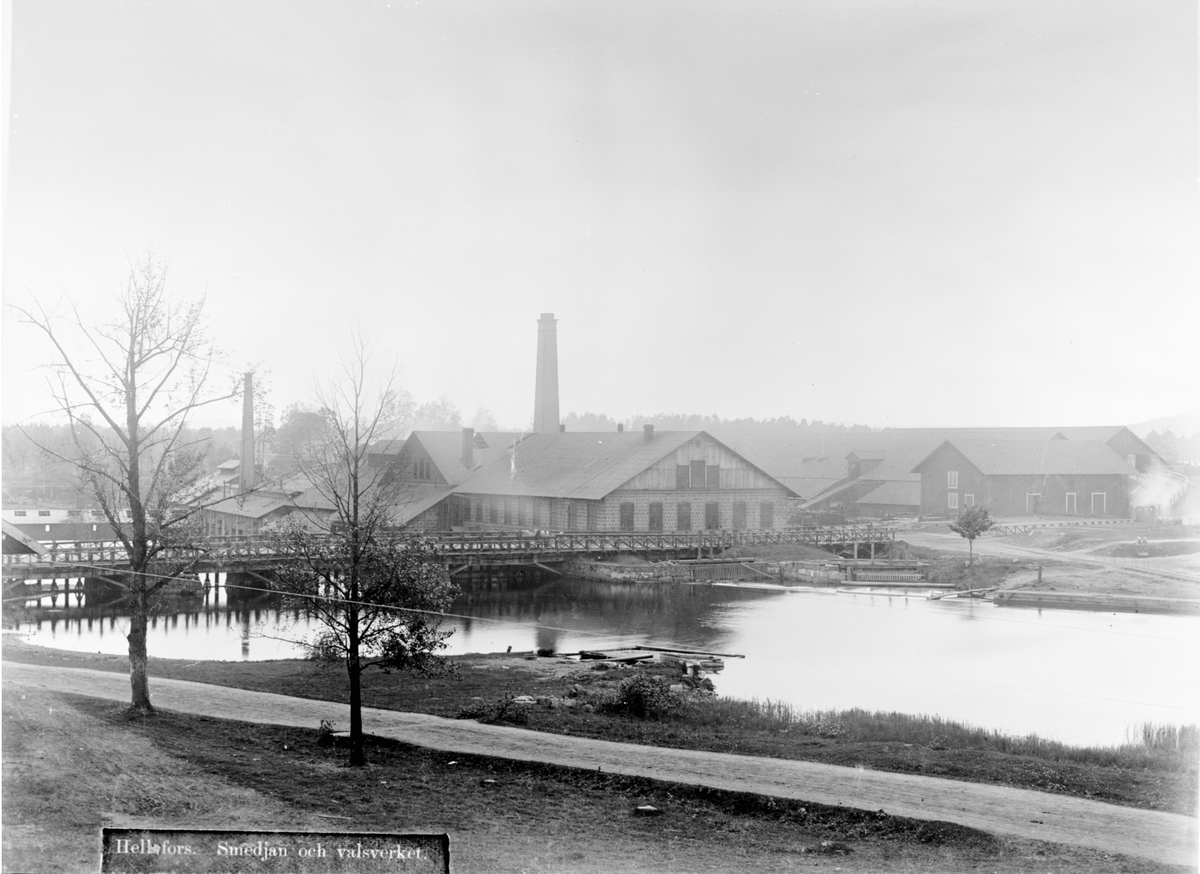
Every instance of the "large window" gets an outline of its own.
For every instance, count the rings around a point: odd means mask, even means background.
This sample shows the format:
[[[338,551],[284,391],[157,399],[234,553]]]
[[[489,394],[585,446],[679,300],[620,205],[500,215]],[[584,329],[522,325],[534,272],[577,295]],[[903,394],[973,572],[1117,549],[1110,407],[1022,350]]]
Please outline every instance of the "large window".
[[[958,471],[952,470],[947,472],[947,489],[958,489]]]
[[[720,469],[718,465],[707,465],[707,481],[706,485],[709,490],[720,489]]]
[[[747,507],[745,501],[734,501],[732,508],[732,527],[735,529],[744,529],[747,527],[746,523],[747,517]]]
[[[948,503],[947,505],[949,509],[957,509],[959,505],[959,497],[957,492],[948,492]]]
[[[677,504],[677,517],[676,530],[681,531],[688,531],[692,530],[691,512],[691,504],[686,502]]]
[[[659,502],[650,502],[649,507],[648,527],[650,531],[662,532],[663,528],[663,505]]]
[[[690,462],[690,488],[695,489],[703,489],[705,486],[706,472],[706,466],[703,460]]]
[[[766,529],[770,529],[774,527],[774,511],[775,507],[772,502],[763,502],[760,506],[760,527]]]
[[[630,502],[621,502],[619,509],[619,523],[621,531],[634,531],[634,505]]]
[[[720,505],[716,502],[709,502],[705,504],[705,529],[720,529]]]

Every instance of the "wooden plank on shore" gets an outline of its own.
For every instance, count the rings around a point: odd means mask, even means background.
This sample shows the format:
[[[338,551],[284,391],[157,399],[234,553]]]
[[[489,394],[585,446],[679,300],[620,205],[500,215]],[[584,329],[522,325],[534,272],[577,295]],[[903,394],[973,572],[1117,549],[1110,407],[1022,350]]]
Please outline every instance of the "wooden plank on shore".
[[[691,650],[669,647],[661,647],[645,645],[638,645],[633,649],[638,650],[683,655],[702,656],[726,658],[745,658],[744,654],[720,653],[716,653],[709,651],[701,651]]]
[[[594,651],[581,650],[579,656],[581,660],[628,662],[642,661],[651,659],[655,656],[651,653],[638,652],[634,650]]]

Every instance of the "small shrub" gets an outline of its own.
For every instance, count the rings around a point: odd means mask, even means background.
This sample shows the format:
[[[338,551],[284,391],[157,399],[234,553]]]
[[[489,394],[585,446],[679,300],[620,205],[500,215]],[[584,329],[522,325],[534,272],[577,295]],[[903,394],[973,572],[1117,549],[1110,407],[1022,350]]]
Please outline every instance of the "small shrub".
[[[333,736],[336,730],[336,722],[326,719],[321,719],[319,726],[317,743],[322,746],[329,746],[333,744],[334,738]]]
[[[624,680],[613,695],[602,702],[600,708],[605,712],[647,719],[660,719],[677,709],[681,700],[670,690],[668,684],[661,678],[649,675],[639,674]]]
[[[504,722],[517,725],[524,725],[528,723],[528,713],[526,707],[514,703],[516,695],[509,691],[503,698],[490,702],[482,701],[473,703],[461,709],[455,717],[461,719],[473,719],[482,723],[489,724]]]

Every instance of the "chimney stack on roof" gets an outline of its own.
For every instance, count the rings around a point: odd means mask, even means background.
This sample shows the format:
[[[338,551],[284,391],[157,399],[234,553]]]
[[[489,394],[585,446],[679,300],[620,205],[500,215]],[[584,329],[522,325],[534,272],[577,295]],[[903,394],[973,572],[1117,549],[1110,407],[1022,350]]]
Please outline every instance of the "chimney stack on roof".
[[[462,461],[464,465],[468,470],[472,469],[473,465],[474,435],[474,429],[470,427],[463,427],[462,456]]]
[[[647,443],[653,441],[654,429],[654,424],[644,424],[644,439]]]
[[[536,373],[534,424],[533,431],[538,432],[550,432],[557,431],[559,427],[559,401],[557,359],[556,320],[553,313],[542,313],[538,321],[538,339]]]

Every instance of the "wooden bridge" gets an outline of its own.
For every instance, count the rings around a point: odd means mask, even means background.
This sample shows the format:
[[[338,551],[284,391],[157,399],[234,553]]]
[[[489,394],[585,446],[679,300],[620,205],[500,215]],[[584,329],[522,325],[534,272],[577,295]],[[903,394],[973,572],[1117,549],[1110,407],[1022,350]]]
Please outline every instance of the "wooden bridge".
[[[542,534],[495,532],[438,534],[428,537],[453,573],[467,568],[501,565],[526,565],[545,566],[578,557],[597,558],[625,553],[660,559],[711,557],[729,548],[762,545],[803,544],[836,551],[866,549],[873,557],[876,546],[894,541],[894,529],[871,526],[834,526],[830,527],[765,530],[718,530],[683,533],[638,532],[585,532]],[[101,576],[120,573],[127,564],[127,556],[120,543],[108,542],[43,543],[44,554],[3,555],[3,581]],[[252,570],[278,564],[281,559],[270,536],[210,537],[198,546],[165,551],[157,561],[160,566],[187,564],[189,574]]]

